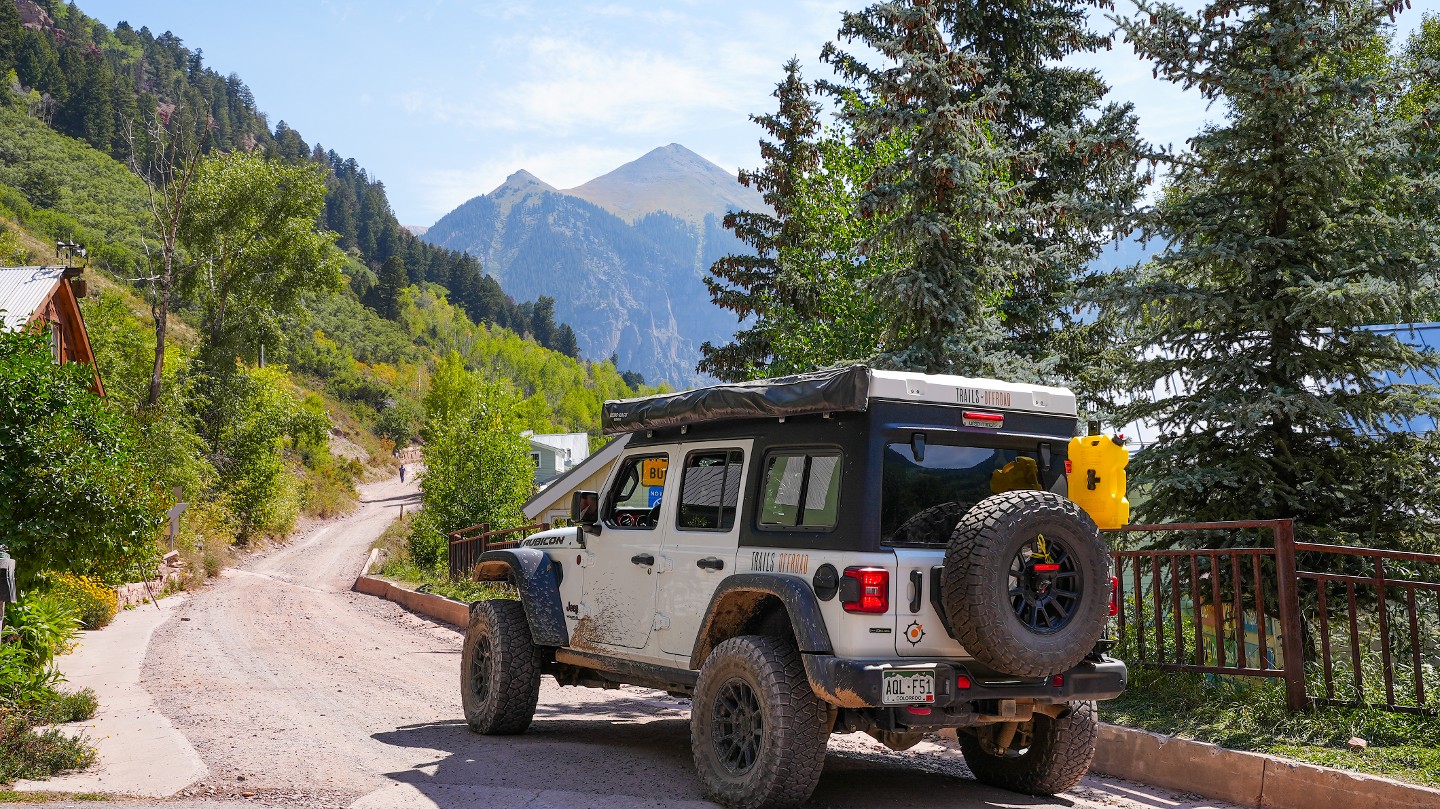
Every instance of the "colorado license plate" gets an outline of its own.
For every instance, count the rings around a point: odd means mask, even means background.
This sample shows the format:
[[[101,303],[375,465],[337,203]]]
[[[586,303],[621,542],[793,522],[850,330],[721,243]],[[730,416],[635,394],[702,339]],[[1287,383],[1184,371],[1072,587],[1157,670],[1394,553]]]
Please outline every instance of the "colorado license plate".
[[[935,699],[935,674],[931,671],[884,671],[882,677],[883,688],[882,699],[883,704],[898,704],[933,703]]]

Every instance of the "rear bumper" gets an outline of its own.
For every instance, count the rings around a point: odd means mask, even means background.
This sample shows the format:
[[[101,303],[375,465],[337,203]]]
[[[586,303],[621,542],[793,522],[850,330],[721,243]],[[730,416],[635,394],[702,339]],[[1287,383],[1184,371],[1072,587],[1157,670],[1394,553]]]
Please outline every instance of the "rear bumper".
[[[807,676],[814,691],[831,704],[846,708],[903,707],[883,704],[883,672],[890,670],[916,671],[933,670],[936,674],[935,701],[928,706],[941,708],[984,700],[1029,700],[1045,703],[1111,699],[1123,693],[1129,673],[1123,662],[1104,656],[1095,661],[1087,660],[1063,674],[1062,685],[1053,685],[1053,678],[1012,678],[991,674],[961,663],[909,660],[859,661],[839,658],[833,655],[802,653]],[[961,674],[969,679],[971,687],[962,689],[958,685]]]

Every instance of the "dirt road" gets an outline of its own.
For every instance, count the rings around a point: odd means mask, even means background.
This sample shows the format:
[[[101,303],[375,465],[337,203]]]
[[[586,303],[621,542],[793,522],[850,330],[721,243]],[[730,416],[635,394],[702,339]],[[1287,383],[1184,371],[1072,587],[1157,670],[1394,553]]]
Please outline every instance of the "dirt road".
[[[246,804],[378,807],[686,807],[703,805],[690,760],[686,703],[646,689],[603,691],[560,687],[546,677],[533,730],[517,738],[484,738],[467,731],[457,701],[460,634],[380,600],[349,592],[370,543],[415,495],[414,480],[404,486],[393,480],[365,487],[360,510],[232,571],[190,599],[155,633],[141,679],[162,710],[199,751],[211,775],[167,805],[225,806],[250,791]],[[1092,779],[1068,798],[1039,800],[978,786],[955,753],[927,742],[907,753],[892,753],[862,736],[835,737],[813,805],[826,807],[1117,806],[1124,808],[1201,806],[1164,793],[1126,797],[1126,789]]]

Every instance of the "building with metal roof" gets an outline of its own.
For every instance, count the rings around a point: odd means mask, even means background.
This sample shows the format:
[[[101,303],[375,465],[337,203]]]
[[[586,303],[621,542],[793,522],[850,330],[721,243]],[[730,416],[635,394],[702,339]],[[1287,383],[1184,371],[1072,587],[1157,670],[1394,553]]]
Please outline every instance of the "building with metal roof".
[[[103,396],[104,389],[86,331],[77,296],[84,294],[84,282],[80,277],[81,269],[59,266],[27,266],[23,267],[0,267],[0,323],[6,331],[29,330],[38,332],[48,330],[53,358],[57,364],[76,362],[87,364],[94,370],[94,391]]]

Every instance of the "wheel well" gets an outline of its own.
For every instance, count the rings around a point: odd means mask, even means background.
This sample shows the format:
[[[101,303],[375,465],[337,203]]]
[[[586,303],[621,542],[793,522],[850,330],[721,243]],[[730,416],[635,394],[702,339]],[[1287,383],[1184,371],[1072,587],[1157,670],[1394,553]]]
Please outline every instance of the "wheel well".
[[[730,638],[745,635],[758,635],[796,640],[787,609],[780,598],[771,593],[756,591],[732,591],[726,595],[723,601],[715,606],[709,620],[705,622],[692,661],[692,668],[698,669],[714,648]]]

